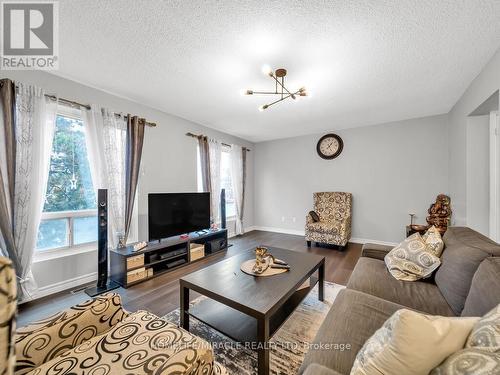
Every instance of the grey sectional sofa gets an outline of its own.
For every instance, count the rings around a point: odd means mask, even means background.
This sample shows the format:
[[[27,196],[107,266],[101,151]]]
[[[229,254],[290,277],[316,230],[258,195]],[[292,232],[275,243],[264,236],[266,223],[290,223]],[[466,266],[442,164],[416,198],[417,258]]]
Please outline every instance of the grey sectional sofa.
[[[481,316],[500,303],[500,245],[469,228],[463,227],[449,227],[444,237],[445,247],[441,259],[442,263],[432,279],[413,282],[397,281],[387,271],[383,258],[392,247],[370,244],[363,245],[362,255],[354,269],[346,289],[340,292],[314,340],[312,349],[307,353],[299,373],[307,375],[317,374],[324,375],[349,374],[357,353],[369,337],[398,309],[408,308],[431,314],[447,316]],[[338,344],[340,348],[350,345],[350,350],[331,350],[332,345]]]

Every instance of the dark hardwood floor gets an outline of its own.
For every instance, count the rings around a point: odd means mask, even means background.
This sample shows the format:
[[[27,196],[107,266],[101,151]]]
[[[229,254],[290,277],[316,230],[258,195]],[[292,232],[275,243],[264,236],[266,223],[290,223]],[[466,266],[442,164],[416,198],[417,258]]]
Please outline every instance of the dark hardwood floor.
[[[172,272],[157,277],[127,289],[121,288],[114,290],[121,295],[124,307],[129,311],[148,310],[159,316],[163,315],[179,307],[179,278],[224,258],[232,256],[247,249],[260,245],[279,247],[297,251],[317,254],[326,257],[325,280],[339,284],[345,285],[361,253],[361,245],[349,243],[345,250],[341,252],[333,248],[313,247],[308,250],[303,236],[299,236],[260,231],[253,231],[241,236],[232,238],[228,241],[234,245],[225,252],[204,259]],[[66,291],[42,298],[19,306],[18,321],[18,326],[23,326],[35,320],[46,317],[90,298],[79,288],[76,292]],[[196,293],[192,292],[190,297],[193,299],[197,297]]]

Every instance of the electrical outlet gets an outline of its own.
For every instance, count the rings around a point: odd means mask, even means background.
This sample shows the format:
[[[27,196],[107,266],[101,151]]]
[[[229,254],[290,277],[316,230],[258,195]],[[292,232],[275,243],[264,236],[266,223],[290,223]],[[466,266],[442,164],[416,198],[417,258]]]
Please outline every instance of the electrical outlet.
[[[281,220],[284,224],[285,220],[285,216],[282,216],[281,219]]]
[[[296,217],[293,217],[292,220],[294,224],[296,221]]]

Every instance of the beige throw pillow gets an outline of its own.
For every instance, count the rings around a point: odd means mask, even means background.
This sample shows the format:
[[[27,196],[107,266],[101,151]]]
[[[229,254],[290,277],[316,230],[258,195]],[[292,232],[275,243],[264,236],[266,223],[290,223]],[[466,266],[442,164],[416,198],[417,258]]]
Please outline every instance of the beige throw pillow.
[[[407,238],[388,253],[384,259],[387,267],[389,271],[396,279],[406,281],[415,281],[430,276],[434,270],[438,268],[441,263],[439,258],[430,250],[420,234],[416,233]]]
[[[432,226],[432,227],[428,229],[424,235],[422,237],[424,241],[435,256],[440,257],[442,253],[444,247],[444,243],[442,239],[441,235],[438,229],[434,226]]]
[[[350,375],[370,375],[374,374],[385,375],[426,375],[453,353],[463,348],[466,340],[473,326],[480,318],[447,317],[427,315],[406,309],[402,309],[394,313],[374,335],[369,338],[357,355]]]

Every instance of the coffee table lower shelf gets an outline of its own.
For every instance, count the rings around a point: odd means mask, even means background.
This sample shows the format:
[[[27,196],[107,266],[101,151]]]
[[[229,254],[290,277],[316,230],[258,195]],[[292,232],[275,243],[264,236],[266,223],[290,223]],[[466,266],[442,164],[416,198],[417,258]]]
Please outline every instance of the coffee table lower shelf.
[[[214,300],[207,298],[189,308],[188,315],[192,317],[227,336],[233,340],[242,343],[257,343],[257,319]],[[278,330],[290,315],[311,290],[314,285],[302,288],[293,293],[291,297],[274,313],[269,322],[270,338]]]

